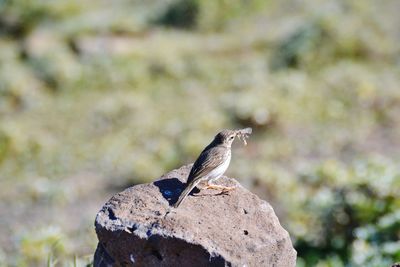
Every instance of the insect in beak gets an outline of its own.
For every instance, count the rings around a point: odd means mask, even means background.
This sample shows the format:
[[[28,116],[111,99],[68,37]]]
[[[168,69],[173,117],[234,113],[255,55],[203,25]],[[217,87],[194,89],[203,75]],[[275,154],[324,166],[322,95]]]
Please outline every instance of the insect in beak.
[[[245,129],[236,130],[236,136],[238,136],[238,137],[242,142],[243,140],[244,145],[247,145],[247,143],[246,139],[248,139],[250,134],[252,133],[252,128],[243,128]]]

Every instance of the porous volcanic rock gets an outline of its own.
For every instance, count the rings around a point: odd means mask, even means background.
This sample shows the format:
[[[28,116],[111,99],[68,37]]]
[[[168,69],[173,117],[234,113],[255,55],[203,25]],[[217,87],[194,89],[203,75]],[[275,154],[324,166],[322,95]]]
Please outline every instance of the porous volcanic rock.
[[[188,165],[168,173],[153,183],[135,185],[113,196],[103,207],[97,215],[95,225],[99,242],[94,258],[94,266],[254,266],[295,266],[296,260],[296,254],[287,231],[283,229],[271,206],[244,188],[234,179],[223,177],[218,180],[219,184],[238,187],[233,191],[222,194],[218,191],[212,190],[202,190],[187,197],[177,209],[170,206],[177,200],[192,165]]]

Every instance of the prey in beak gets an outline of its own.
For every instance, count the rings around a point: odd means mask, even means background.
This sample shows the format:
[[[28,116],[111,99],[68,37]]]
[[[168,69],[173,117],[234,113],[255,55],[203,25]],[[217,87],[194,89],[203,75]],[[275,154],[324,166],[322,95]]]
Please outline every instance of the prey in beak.
[[[239,139],[240,140],[245,144],[243,145],[247,145],[247,143],[246,139],[248,139],[250,134],[252,133],[252,128],[246,128],[242,129],[236,130],[236,135]]]

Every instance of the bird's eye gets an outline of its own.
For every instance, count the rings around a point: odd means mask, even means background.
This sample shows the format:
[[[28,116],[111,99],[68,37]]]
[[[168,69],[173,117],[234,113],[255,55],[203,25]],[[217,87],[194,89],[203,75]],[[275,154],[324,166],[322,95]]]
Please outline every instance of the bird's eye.
[[[234,136],[231,136],[230,138],[231,140],[234,139]]]

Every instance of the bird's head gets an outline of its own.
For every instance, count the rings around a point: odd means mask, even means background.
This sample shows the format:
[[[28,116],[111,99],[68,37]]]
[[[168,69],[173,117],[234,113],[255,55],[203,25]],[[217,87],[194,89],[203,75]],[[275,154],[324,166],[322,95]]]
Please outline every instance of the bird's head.
[[[244,128],[246,129],[230,130],[223,130],[216,135],[213,142],[219,145],[223,145],[229,147],[231,147],[232,144],[236,136],[237,136],[244,141],[245,145],[246,143],[245,139],[251,134],[252,130],[251,128]]]
[[[232,147],[231,146],[237,134],[235,130],[229,130],[225,129],[227,130],[223,130],[216,135],[214,139],[214,142],[219,145],[223,145],[228,147]]]

